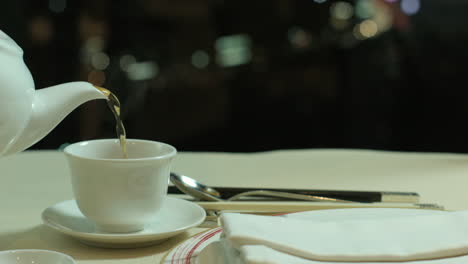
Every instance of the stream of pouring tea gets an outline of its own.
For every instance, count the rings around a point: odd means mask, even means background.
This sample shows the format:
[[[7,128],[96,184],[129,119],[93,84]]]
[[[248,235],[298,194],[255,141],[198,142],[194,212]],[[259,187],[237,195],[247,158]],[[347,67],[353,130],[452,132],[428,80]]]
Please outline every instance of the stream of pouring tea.
[[[106,89],[101,87],[95,86],[100,91],[107,96],[108,99],[107,102],[110,109],[114,115],[116,122],[116,130],[117,136],[119,140],[121,149],[122,151],[123,158],[128,158],[126,139],[126,131],[121,118],[120,113],[120,103],[117,97],[113,93]]]

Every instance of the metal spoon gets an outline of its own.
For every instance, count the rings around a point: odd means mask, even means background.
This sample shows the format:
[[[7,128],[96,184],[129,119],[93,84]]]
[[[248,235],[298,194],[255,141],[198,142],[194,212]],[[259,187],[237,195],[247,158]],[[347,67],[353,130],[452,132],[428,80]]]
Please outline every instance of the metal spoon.
[[[184,175],[180,175],[171,171],[170,176],[170,181],[181,191],[186,194],[190,195],[195,198],[206,201],[231,201],[238,200],[243,197],[248,196],[256,196],[284,198],[298,200],[314,201],[329,202],[354,202],[352,201],[332,198],[321,196],[298,194],[285,192],[265,190],[259,190],[243,192],[233,196],[226,200],[222,199],[220,192],[215,189],[205,185],[199,182],[194,179]]]
[[[206,201],[224,201],[220,197],[222,196],[218,191],[199,182],[191,178],[184,175],[180,175],[172,172],[170,174],[170,180],[178,189],[184,193],[192,196],[195,198]]]

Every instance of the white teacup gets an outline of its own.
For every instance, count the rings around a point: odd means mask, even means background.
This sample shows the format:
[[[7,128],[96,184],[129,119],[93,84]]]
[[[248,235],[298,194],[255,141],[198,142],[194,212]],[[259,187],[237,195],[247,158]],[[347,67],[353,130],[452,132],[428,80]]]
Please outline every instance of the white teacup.
[[[68,146],[64,149],[71,173],[72,187],[77,204],[81,212],[96,224],[97,230],[104,232],[134,232],[142,230],[146,224],[155,220],[167,194],[167,189],[171,165],[173,159],[177,152],[175,148],[165,143],[145,140],[127,139],[127,145],[128,159],[122,158],[122,152],[118,139],[104,139],[79,142]]]

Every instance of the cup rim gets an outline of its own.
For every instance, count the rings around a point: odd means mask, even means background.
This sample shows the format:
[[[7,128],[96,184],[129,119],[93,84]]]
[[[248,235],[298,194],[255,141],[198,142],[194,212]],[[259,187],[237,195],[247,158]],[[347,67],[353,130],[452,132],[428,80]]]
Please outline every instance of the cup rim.
[[[175,147],[166,143],[158,141],[139,139],[127,138],[126,141],[129,142],[144,142],[154,144],[158,144],[169,148],[171,150],[167,153],[162,155],[152,157],[134,158],[92,158],[85,156],[76,154],[70,151],[72,148],[83,144],[91,142],[108,141],[113,141],[118,143],[118,139],[107,138],[109,139],[95,139],[76,142],[69,145],[64,148],[63,151],[66,155],[81,159],[90,160],[100,161],[117,162],[129,162],[142,161],[155,160],[164,159],[172,157],[176,155],[177,151]]]

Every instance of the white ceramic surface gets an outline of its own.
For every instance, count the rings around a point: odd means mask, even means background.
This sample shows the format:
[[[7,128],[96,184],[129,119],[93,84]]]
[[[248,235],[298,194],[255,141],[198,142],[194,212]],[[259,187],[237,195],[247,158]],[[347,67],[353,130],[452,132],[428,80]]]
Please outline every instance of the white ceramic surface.
[[[73,192],[79,208],[83,214],[96,223],[99,229],[108,232],[135,232],[143,229],[145,224],[154,221],[167,195],[167,188],[172,161],[176,154],[176,149],[168,144],[147,140],[127,139],[127,146],[128,158],[124,160],[118,139],[103,139],[80,142],[68,146],[64,149],[70,170]]]
[[[104,99],[108,98],[104,94],[87,82],[75,82],[62,84],[44,89],[36,90],[33,79],[29,70],[23,60],[23,50],[6,34],[0,30],[0,82],[0,156],[11,154],[24,150],[38,141],[46,135],[67,115],[82,103],[94,99]]]
[[[28,249],[19,249],[21,250],[16,250],[0,251],[0,263],[3,264],[74,264],[75,262],[73,258],[65,254],[59,252],[46,250]]]
[[[140,232],[119,234],[117,233],[104,233],[96,230],[95,225],[86,218],[79,210],[74,200],[69,200],[53,205],[42,212],[42,219],[44,224],[60,232],[75,238],[87,244],[100,247],[123,248],[128,248],[145,246],[159,243],[167,239],[183,232],[190,228],[197,226],[203,222],[206,216],[204,209],[199,206],[195,203],[180,199],[168,196],[159,213],[158,219],[147,225],[145,229]]]
[[[212,229],[198,235],[177,246],[170,251],[163,263],[168,264],[224,264],[231,263],[224,259],[224,254],[222,251],[222,246],[219,242],[220,233],[220,229]],[[340,209],[318,210],[287,214],[278,217],[294,218],[299,219],[307,219],[320,222],[323,221],[350,220],[355,219],[385,219],[393,217],[439,214],[447,213],[444,211],[413,209],[383,208],[351,208],[349,209]]]

